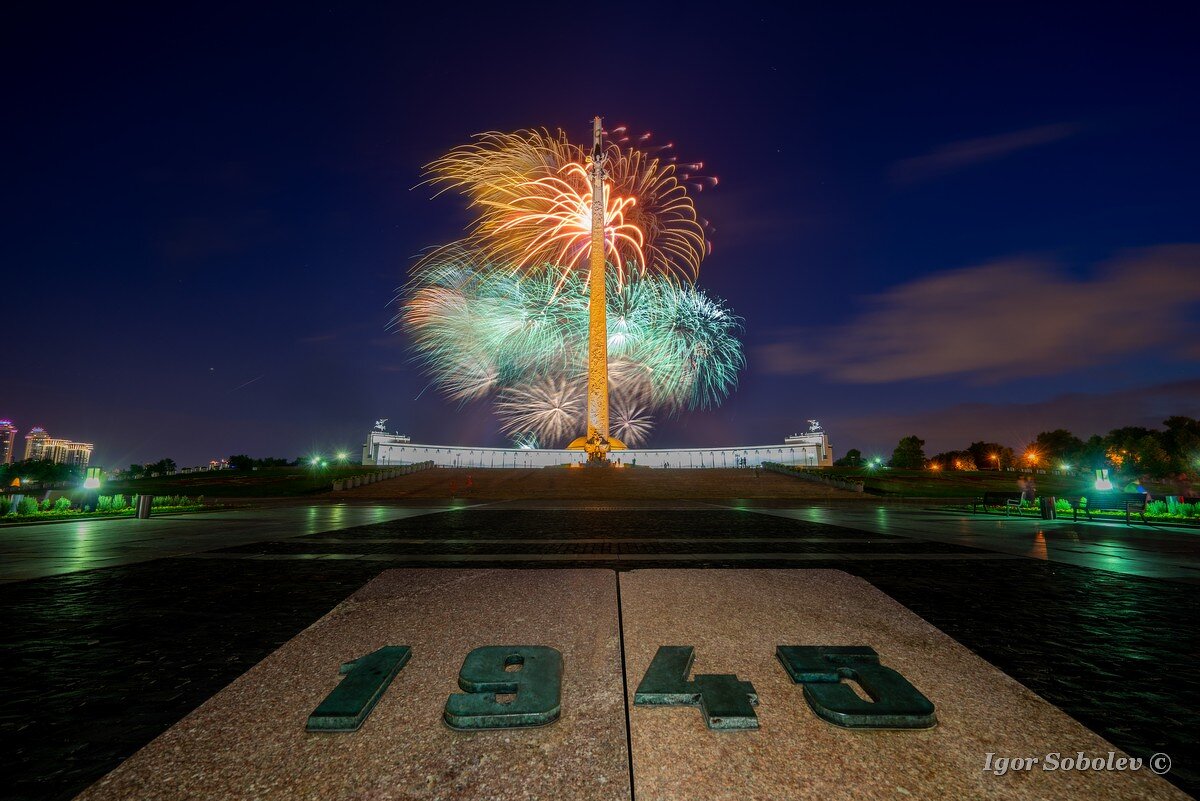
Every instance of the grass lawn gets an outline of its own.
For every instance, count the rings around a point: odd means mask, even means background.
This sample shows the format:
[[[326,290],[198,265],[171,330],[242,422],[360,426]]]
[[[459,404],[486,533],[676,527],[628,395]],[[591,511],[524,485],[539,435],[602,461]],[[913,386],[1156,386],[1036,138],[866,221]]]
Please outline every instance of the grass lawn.
[[[328,491],[333,480],[352,476],[369,474],[379,469],[373,466],[346,465],[315,469],[304,467],[261,468],[253,471],[229,470],[211,471],[133,480],[120,480],[106,481],[101,490],[101,494],[110,495],[120,493],[130,496],[138,494],[202,496],[206,498],[267,497],[296,497]]]
[[[38,512],[34,514],[11,514],[0,517],[0,525],[20,524],[32,522],[65,522],[71,520],[81,520],[100,519],[120,517],[133,517],[136,511],[135,507],[128,507],[120,510],[86,511],[78,509],[73,509],[69,511],[58,511]],[[152,512],[153,516],[198,511],[206,508],[201,504],[187,504],[189,505],[154,507]]]
[[[915,497],[975,497],[989,491],[1019,491],[1017,480],[1028,473],[993,471],[945,471],[849,468],[822,468],[821,474],[862,481],[867,491],[876,494]],[[1094,492],[1092,476],[1067,476],[1048,473],[1034,475],[1038,495],[1050,495],[1062,498]],[[1162,485],[1151,484],[1148,489],[1152,496],[1161,498],[1164,494],[1176,494],[1179,490]],[[1193,486],[1189,494],[1200,494]]]

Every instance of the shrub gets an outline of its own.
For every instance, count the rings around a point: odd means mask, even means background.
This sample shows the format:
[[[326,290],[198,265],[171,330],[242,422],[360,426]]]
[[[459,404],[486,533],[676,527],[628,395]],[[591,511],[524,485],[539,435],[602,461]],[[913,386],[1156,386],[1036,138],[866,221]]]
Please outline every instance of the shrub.
[[[41,504],[41,511],[45,512],[49,512],[54,510],[55,506],[55,502],[48,498],[46,498]]]
[[[22,499],[20,509],[20,514],[25,515],[36,515],[38,511],[38,503],[37,499],[27,497]]]
[[[1060,498],[1056,500],[1055,507],[1057,512],[1062,513],[1070,513],[1072,509],[1069,501],[1065,499]]]
[[[113,496],[98,496],[96,510],[102,512],[111,510],[113,505]]]
[[[161,495],[154,498],[151,505],[155,508],[174,508],[187,506],[195,503],[188,496],[180,495]]]
[[[54,512],[66,512],[70,510],[71,506],[71,502],[69,498],[65,497],[61,497],[54,503]]]
[[[128,502],[123,494],[117,494],[112,497],[112,509],[117,511],[122,510],[128,507]]]
[[[1166,516],[1169,512],[1167,504],[1165,501],[1149,501],[1146,506],[1146,514],[1158,516]]]

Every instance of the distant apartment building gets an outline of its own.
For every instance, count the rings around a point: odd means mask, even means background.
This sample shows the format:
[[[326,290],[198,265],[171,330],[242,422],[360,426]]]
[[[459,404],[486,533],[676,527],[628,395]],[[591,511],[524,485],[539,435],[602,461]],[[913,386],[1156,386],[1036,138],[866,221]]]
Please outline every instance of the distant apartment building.
[[[94,448],[92,443],[75,442],[65,439],[50,439],[47,443],[44,459],[58,463],[77,466],[87,466]]]
[[[14,460],[14,452],[16,441],[16,436],[18,429],[8,420],[0,420],[0,464],[11,464]]]
[[[25,441],[24,459],[27,460],[31,459],[42,460],[46,458],[43,454],[45,443],[50,440],[50,436],[43,427],[35,426],[26,434]]]
[[[75,442],[64,438],[53,438],[42,427],[33,427],[26,436],[25,459],[33,459],[77,466],[88,466],[94,445],[90,443]]]

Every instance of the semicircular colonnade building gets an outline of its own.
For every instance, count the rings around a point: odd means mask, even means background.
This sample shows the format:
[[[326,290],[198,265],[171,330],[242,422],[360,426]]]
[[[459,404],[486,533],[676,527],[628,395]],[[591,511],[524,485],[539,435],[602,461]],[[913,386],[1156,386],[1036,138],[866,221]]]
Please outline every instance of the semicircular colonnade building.
[[[711,448],[634,448],[612,452],[610,459],[622,465],[656,468],[714,468],[753,467],[766,462],[815,467],[832,466],[833,452],[827,431],[816,431],[788,436],[783,443]],[[581,450],[478,447],[413,443],[409,437],[376,430],[370,432],[363,447],[362,465],[402,465],[427,461],[441,467],[518,468],[552,467],[587,463],[587,454]]]

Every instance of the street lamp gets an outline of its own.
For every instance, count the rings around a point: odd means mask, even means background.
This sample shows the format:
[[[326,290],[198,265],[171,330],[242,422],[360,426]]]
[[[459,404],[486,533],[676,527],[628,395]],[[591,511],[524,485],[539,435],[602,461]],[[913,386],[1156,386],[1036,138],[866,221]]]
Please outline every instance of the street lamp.
[[[101,483],[101,468],[97,467],[86,468],[86,477],[83,483],[83,488],[89,490],[94,490],[99,488]]]

